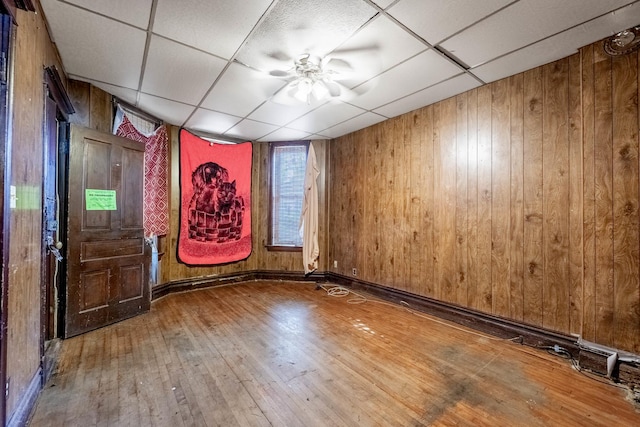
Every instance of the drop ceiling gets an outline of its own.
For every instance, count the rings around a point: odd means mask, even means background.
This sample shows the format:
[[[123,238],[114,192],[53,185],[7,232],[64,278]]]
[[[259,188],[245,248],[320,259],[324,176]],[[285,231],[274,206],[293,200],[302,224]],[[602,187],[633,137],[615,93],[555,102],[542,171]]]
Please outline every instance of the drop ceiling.
[[[70,78],[88,82],[168,123],[199,133],[234,140],[273,141],[335,138],[482,85],[573,54],[581,47],[640,23],[640,0],[373,0],[40,0],[54,41],[60,53],[65,71]],[[288,83],[273,73],[292,69],[294,59],[304,53],[336,59],[348,71],[341,82],[351,90],[352,96],[308,103],[275,103],[271,97]]]

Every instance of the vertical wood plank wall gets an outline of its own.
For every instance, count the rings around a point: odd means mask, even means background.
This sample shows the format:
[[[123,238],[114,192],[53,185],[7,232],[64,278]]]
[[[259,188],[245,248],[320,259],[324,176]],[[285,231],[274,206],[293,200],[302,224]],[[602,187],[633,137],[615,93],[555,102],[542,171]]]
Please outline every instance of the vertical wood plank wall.
[[[584,339],[636,353],[640,353],[640,245],[638,131],[639,57],[637,53],[613,59],[604,54],[600,42],[583,48],[580,53],[482,87],[331,141],[329,192],[329,270],[351,277],[353,267],[360,279],[567,334],[580,334]]]
[[[245,260],[221,266],[188,266],[177,261],[177,245],[180,201],[179,176],[179,127],[169,125],[170,145],[170,235],[161,238],[160,249],[164,253],[160,261],[160,284],[171,282],[258,270],[291,271],[301,272],[303,269],[301,252],[288,252],[268,251],[265,246],[269,234],[267,229],[269,204],[268,175],[268,143],[253,143],[252,182],[252,254]],[[111,95],[87,83],[69,80],[69,95],[76,111],[70,118],[72,123],[104,132],[111,132],[112,120]],[[318,178],[320,255],[319,271],[325,271],[327,267],[327,242],[326,193],[328,141],[313,141],[321,174]]]
[[[172,126],[170,134],[171,168],[170,184],[171,228],[165,255],[162,261],[163,279],[169,282],[257,270],[292,271],[303,272],[302,252],[268,251],[265,246],[267,242],[268,228],[269,191],[268,186],[269,146],[265,143],[253,143],[252,179],[252,254],[245,260],[220,266],[189,266],[178,262],[176,254],[177,250],[178,226],[180,202],[179,179],[179,143],[178,138],[179,128]],[[326,236],[326,216],[325,211],[326,201],[325,190],[326,172],[325,174],[328,141],[313,141],[321,174],[318,179],[320,212],[319,217],[319,236]],[[326,244],[321,238],[319,242],[322,254],[319,267],[320,271],[326,270]]]
[[[17,190],[16,208],[11,210],[9,258],[7,268],[9,272],[8,285],[8,307],[7,376],[10,384],[7,399],[7,415],[13,413],[40,368],[41,246],[43,153],[44,68],[53,65],[61,69],[61,63],[49,39],[42,13],[34,14],[17,9],[16,44],[14,57],[13,90],[13,116],[10,120],[13,132],[11,159],[12,163],[12,173],[9,185],[15,186]]]

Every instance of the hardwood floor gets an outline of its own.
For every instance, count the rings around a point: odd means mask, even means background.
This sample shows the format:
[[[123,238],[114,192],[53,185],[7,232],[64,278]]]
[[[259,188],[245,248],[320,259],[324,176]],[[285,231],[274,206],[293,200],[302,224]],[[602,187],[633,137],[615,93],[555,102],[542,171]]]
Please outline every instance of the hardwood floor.
[[[568,360],[508,341],[494,339],[387,303],[350,304],[347,298],[333,298],[309,283],[254,282],[170,295],[153,303],[151,313],[63,341],[58,369],[40,395],[30,426],[145,426],[149,425],[168,426],[404,426],[437,425],[487,426],[640,425],[640,414],[626,398],[626,391],[598,381],[572,369]]]

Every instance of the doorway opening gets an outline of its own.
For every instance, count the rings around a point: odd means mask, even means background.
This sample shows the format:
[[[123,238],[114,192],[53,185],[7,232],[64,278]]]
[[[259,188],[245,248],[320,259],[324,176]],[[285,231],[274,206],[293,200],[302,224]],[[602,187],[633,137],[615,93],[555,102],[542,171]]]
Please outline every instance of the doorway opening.
[[[42,226],[41,328],[43,371],[43,384],[48,379],[53,369],[59,347],[59,339],[63,335],[65,278],[66,274],[66,261],[63,255],[63,244],[66,240],[66,225],[67,221],[66,202],[67,197],[69,136],[70,130],[69,115],[75,112],[62,83],[61,78],[56,68],[52,66],[45,69],[44,77],[45,87],[44,111],[43,180],[42,203],[43,209]]]

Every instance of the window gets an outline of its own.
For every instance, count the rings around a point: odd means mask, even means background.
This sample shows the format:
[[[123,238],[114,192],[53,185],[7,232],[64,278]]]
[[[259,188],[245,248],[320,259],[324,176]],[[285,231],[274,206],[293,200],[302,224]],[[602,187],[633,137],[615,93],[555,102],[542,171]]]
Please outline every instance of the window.
[[[276,250],[299,250],[302,246],[302,238],[299,232],[300,218],[302,210],[304,191],[304,183],[307,153],[308,149],[308,142],[298,142],[294,143],[270,143],[270,210],[269,241],[268,248]]]

